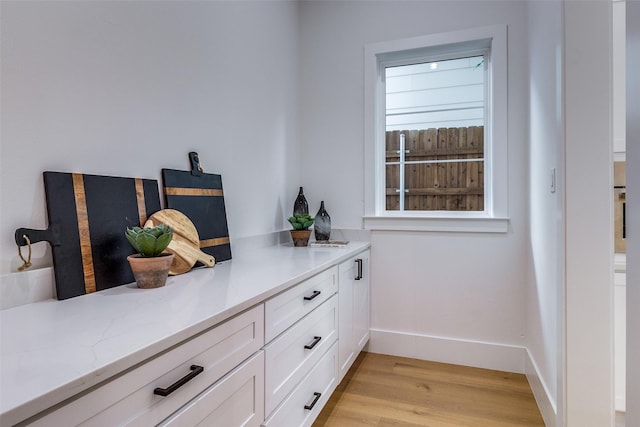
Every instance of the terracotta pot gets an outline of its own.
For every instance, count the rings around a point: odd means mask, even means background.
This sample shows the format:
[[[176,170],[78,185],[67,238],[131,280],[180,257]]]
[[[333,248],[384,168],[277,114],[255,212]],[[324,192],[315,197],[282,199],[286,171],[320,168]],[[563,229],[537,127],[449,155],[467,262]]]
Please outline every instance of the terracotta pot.
[[[127,257],[135,279],[139,288],[148,289],[161,287],[165,285],[168,275],[169,270],[172,264],[175,255],[171,253],[164,253],[157,257],[144,257],[139,254],[131,255]]]
[[[311,230],[290,230],[294,245],[295,246],[299,247],[303,247],[308,245],[309,237],[310,239]]]

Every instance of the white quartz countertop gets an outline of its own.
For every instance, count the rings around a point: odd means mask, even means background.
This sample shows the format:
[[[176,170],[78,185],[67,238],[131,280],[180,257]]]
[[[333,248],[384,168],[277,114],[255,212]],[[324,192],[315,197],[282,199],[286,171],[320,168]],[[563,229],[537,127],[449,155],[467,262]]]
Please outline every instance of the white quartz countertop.
[[[0,314],[0,425],[12,425],[85,390],[226,319],[251,307],[309,277],[349,258],[369,247],[369,243],[352,241],[344,248],[297,248],[290,245],[273,246],[234,253],[232,260],[218,264],[213,268],[198,268],[184,275],[169,277],[166,287],[144,290],[130,284],[62,301],[48,300],[3,310]]]

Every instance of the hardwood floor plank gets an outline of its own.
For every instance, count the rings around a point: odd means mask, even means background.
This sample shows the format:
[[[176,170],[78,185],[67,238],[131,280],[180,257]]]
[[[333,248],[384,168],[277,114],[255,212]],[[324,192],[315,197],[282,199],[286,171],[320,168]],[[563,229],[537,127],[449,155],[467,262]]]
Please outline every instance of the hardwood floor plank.
[[[491,427],[544,426],[542,419],[525,376],[517,374],[362,352],[313,425],[316,427],[352,427],[366,426],[389,427],[415,427],[419,426],[442,427],[473,427],[486,426]]]

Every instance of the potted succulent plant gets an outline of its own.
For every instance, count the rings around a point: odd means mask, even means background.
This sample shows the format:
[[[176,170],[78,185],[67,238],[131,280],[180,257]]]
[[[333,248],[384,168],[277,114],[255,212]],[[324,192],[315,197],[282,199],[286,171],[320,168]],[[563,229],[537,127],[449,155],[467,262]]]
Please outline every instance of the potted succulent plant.
[[[133,247],[138,253],[127,257],[131,267],[133,274],[139,288],[157,288],[165,285],[169,270],[172,264],[174,257],[173,253],[164,252],[171,241],[173,237],[173,230],[164,224],[151,228],[147,227],[143,228],[139,227],[127,228],[125,235]]]
[[[295,214],[288,219],[294,230],[290,230],[294,245],[295,246],[307,246],[311,231],[309,228],[314,222],[314,218],[307,214]]]

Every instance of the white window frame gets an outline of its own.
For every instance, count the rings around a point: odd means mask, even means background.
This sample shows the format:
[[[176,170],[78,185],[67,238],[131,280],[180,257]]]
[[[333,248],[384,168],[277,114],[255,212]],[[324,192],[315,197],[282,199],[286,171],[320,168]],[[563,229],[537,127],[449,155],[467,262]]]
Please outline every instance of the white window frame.
[[[366,229],[379,230],[454,231],[485,232],[508,232],[508,210],[507,99],[507,25],[496,25],[453,32],[435,34],[405,39],[369,44],[365,46],[364,64],[365,76],[365,117],[364,121],[365,151],[365,208],[364,225]],[[426,56],[483,50],[489,50],[487,67],[485,133],[485,211],[386,211],[385,200],[385,106],[384,67],[402,61],[418,60]]]

